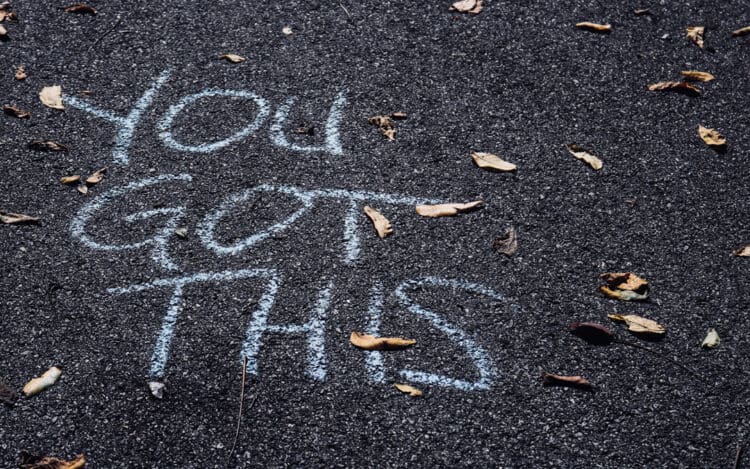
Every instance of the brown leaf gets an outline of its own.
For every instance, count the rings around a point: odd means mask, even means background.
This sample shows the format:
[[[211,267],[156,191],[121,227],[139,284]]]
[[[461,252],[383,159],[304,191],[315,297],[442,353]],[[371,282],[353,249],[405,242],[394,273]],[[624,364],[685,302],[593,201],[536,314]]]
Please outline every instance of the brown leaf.
[[[650,14],[650,9],[637,9],[633,11],[634,14],[638,16]]]
[[[472,159],[479,168],[490,169],[505,172],[514,171],[518,168],[515,164],[507,162],[492,153],[480,152],[471,152]]]
[[[483,8],[483,0],[461,0],[454,3],[450,6],[449,10],[453,11],[457,11],[462,13],[477,14],[481,12]]]
[[[5,114],[13,116],[19,118],[29,118],[32,114],[28,111],[22,110],[14,106],[8,105],[4,105],[3,110]]]
[[[30,149],[42,151],[67,151],[70,149],[68,147],[60,143],[48,140],[36,140],[29,143],[28,146]]]
[[[25,69],[26,68],[22,65],[16,68],[15,75],[15,79],[21,81],[28,77],[27,76]]]
[[[393,350],[402,349],[416,343],[416,341],[411,339],[406,339],[395,337],[377,337],[353,331],[350,336],[350,342],[355,346],[367,350]]]
[[[623,273],[604,273],[599,276],[607,283],[609,287],[623,290],[643,292],[648,289],[648,282],[644,279],[630,272]]]
[[[79,3],[72,5],[65,8],[64,11],[68,13],[87,14],[96,15],[96,10],[92,7],[84,3]]]
[[[496,252],[503,254],[509,257],[513,255],[518,249],[517,235],[515,229],[511,227],[506,232],[506,238],[498,238],[494,241],[493,246]]]
[[[635,301],[644,300],[648,298],[648,292],[640,293],[628,290],[624,290],[612,289],[605,285],[599,287],[600,292],[601,292],[606,296],[610,298],[625,301]]]
[[[13,405],[17,399],[18,395],[16,391],[1,380],[0,381],[0,402],[4,403],[8,405]]]
[[[85,458],[83,454],[78,455],[74,459],[69,461],[49,456],[44,457],[40,456],[36,456],[26,451],[21,451],[19,455],[19,460],[18,464],[20,469],[80,469],[84,467],[86,462]]]
[[[402,111],[396,111],[391,114],[391,117],[395,119],[406,119],[407,117],[407,113]]]
[[[611,320],[618,321],[624,321],[630,331],[637,333],[644,333],[648,334],[661,335],[666,332],[664,327],[655,321],[635,315],[627,315],[609,314],[608,316]]]
[[[683,82],[667,81],[669,82],[660,82],[648,85],[648,91],[671,91],[689,95],[692,96],[696,96],[701,94],[701,89],[691,83]]]
[[[81,184],[77,186],[77,191],[82,194],[85,195],[88,193],[88,186],[84,184]]]
[[[750,26],[746,26],[746,27],[741,28],[734,31],[730,34],[734,37],[738,37],[743,36],[750,34]]]
[[[454,203],[431,205],[420,205],[416,207],[417,214],[427,217],[436,217],[453,216],[460,212],[468,211],[477,207],[484,203],[480,200],[470,202],[468,203]]]
[[[62,90],[60,85],[54,85],[56,86],[43,87],[39,94],[39,97],[42,103],[46,106],[55,109],[63,110],[64,106],[62,102]]]
[[[704,127],[699,124],[698,129],[699,136],[706,144],[710,146],[720,147],[726,145],[726,138],[717,131],[713,129]]]
[[[388,219],[384,216],[377,210],[368,206],[364,206],[364,211],[366,215],[370,218],[373,223],[378,235],[381,239],[384,238],[393,232],[392,227]]]
[[[715,76],[708,72],[696,71],[691,70],[689,71],[681,71],[681,73],[687,80],[703,82],[708,82],[714,80]]]
[[[564,386],[585,389],[591,389],[592,385],[588,380],[581,376],[565,376],[544,372],[542,375],[542,382],[544,386]]]
[[[379,128],[381,133],[388,138],[389,141],[395,141],[395,132],[396,132],[394,124],[390,117],[382,115],[369,117],[368,122],[373,125],[377,125]]]
[[[65,176],[59,179],[61,183],[66,185],[76,183],[80,181],[81,177],[80,175],[73,175],[69,176]]]
[[[239,63],[243,62],[247,60],[246,58],[238,55],[232,54],[224,54],[220,56],[220,59],[224,59],[232,63]]]
[[[705,32],[705,27],[701,26],[692,26],[686,28],[686,33],[688,38],[700,48],[704,48],[704,41],[703,37]]]
[[[604,326],[597,323],[587,322],[577,322],[570,325],[569,329],[571,333],[575,335],[589,343],[597,345],[605,345],[610,343],[614,340],[615,336],[611,331]]]
[[[750,257],[750,244],[746,245],[738,248],[733,251],[733,255],[735,256],[742,257]]]
[[[108,168],[104,166],[104,168],[98,170],[91,174],[86,180],[86,184],[93,185],[99,183],[103,179],[106,172]]]
[[[590,31],[606,33],[610,33],[612,29],[610,24],[600,24],[589,22],[578,22],[575,26],[580,29],[585,29]]]
[[[53,366],[44,373],[40,377],[31,379],[23,388],[23,393],[28,397],[34,396],[42,391],[55,384],[61,375],[62,373],[60,369]]]
[[[13,224],[34,223],[39,221],[39,218],[30,216],[23,214],[8,212],[0,211],[0,222],[7,224]]]
[[[568,144],[567,147],[569,152],[578,159],[583,161],[590,165],[594,170],[600,170],[603,166],[603,162],[596,156],[591,152],[578,145],[574,144]]]
[[[393,385],[400,391],[404,393],[408,394],[413,397],[418,397],[423,396],[423,392],[420,390],[410,385],[406,384],[399,384],[397,383]]]

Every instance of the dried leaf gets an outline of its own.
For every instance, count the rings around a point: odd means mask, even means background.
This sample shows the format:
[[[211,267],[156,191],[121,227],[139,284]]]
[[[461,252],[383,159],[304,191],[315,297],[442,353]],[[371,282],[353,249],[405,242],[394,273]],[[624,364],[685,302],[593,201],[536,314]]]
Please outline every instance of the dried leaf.
[[[570,332],[589,343],[597,345],[605,345],[610,343],[614,340],[615,336],[611,331],[604,326],[597,323],[585,322],[577,322],[572,324],[569,328]]]
[[[7,224],[16,224],[31,223],[38,222],[39,218],[17,213],[8,212],[0,211],[0,222]]]
[[[80,181],[81,177],[80,175],[73,175],[69,176],[65,176],[59,179],[61,183],[66,185],[76,183]]]
[[[470,202],[468,203],[454,203],[431,205],[420,205],[416,207],[417,214],[427,217],[436,217],[453,216],[460,212],[468,211],[477,207],[484,203],[480,200]]]
[[[22,110],[14,106],[4,105],[3,110],[5,114],[13,116],[19,118],[29,118],[32,114],[28,111]]]
[[[0,402],[4,403],[8,405],[13,405],[17,399],[18,395],[14,389],[10,387],[0,379]]]
[[[564,386],[585,389],[591,389],[592,387],[591,383],[585,378],[581,376],[565,376],[544,372],[542,375],[542,382],[544,386]]]
[[[635,315],[625,315],[611,314],[607,316],[612,320],[617,321],[624,321],[630,331],[637,333],[643,333],[661,335],[666,332],[664,327],[655,321]]]
[[[578,22],[575,26],[580,29],[584,29],[596,32],[600,32],[609,33],[612,29],[610,24],[600,24],[589,22]]]
[[[88,193],[88,186],[84,184],[81,184],[77,186],[77,191],[82,194],[85,195]]]
[[[669,82],[660,82],[648,85],[648,91],[671,91],[693,96],[701,95],[701,89],[690,83],[684,82],[667,81]]]
[[[355,346],[367,350],[391,350],[402,349],[416,343],[416,341],[411,339],[406,339],[395,337],[376,337],[371,335],[363,334],[355,331],[350,334],[350,342]]]
[[[72,5],[65,8],[64,11],[68,13],[87,14],[96,15],[96,10],[92,7],[84,3],[79,3]]]
[[[42,103],[46,106],[55,109],[63,110],[64,108],[62,101],[62,90],[60,85],[54,85],[56,86],[43,87],[39,94],[39,97]]]
[[[492,169],[505,172],[514,171],[518,168],[515,164],[507,162],[492,153],[480,152],[472,152],[471,154],[473,161],[481,168]]]
[[[293,31],[291,27],[290,26],[286,26],[282,28],[282,32],[283,34],[288,36],[293,34]]]
[[[68,461],[49,456],[43,457],[39,456],[35,456],[25,451],[21,451],[19,455],[19,469],[80,469],[84,467],[86,462],[85,458],[83,454],[78,455],[72,460]]]
[[[381,239],[384,238],[393,232],[392,227],[388,219],[384,216],[377,210],[368,206],[364,206],[364,211],[366,215],[370,218],[373,223],[378,235]]]
[[[147,382],[152,395],[158,399],[162,399],[165,387],[165,383],[154,381],[150,381],[152,382]]]
[[[715,76],[708,72],[696,71],[691,70],[689,71],[681,71],[681,74],[688,80],[703,82],[708,82],[714,80]]]
[[[738,248],[733,251],[733,255],[735,256],[742,257],[750,257],[750,244],[746,245]]]
[[[239,63],[243,62],[247,60],[246,58],[235,54],[224,54],[219,57],[220,59],[224,59],[232,63]]]
[[[42,151],[67,151],[70,149],[68,147],[60,143],[48,140],[36,140],[29,143],[28,146],[30,149]]]
[[[515,229],[511,227],[506,232],[506,238],[499,238],[494,241],[493,246],[496,252],[503,254],[509,257],[515,253],[518,249],[517,235]]]
[[[402,111],[396,111],[391,114],[391,117],[395,119],[406,119],[407,117],[407,113]]]
[[[649,14],[650,14],[650,9],[637,9],[633,11],[634,14],[638,16]]]
[[[55,384],[61,375],[61,370],[56,367],[51,367],[40,377],[30,380],[23,388],[23,393],[28,397],[34,396],[45,389]]]
[[[2,25],[0,25],[0,39],[7,39],[7,29]]]
[[[16,68],[15,75],[15,79],[21,81],[28,77],[27,76],[25,69],[26,68],[22,65]]]
[[[638,293],[633,291],[612,289],[606,286],[600,286],[599,289],[604,295],[610,298],[625,301],[637,301],[644,300],[648,298],[648,293]]]
[[[734,37],[738,37],[743,36],[750,34],[750,26],[747,26],[733,31],[731,35]]]
[[[368,122],[379,127],[381,133],[388,138],[389,141],[395,141],[395,127],[393,121],[387,116],[381,115],[369,117]]]
[[[698,127],[698,133],[701,138],[707,145],[712,146],[720,147],[726,145],[726,138],[717,131],[713,129],[704,127],[700,125]]]
[[[419,397],[423,395],[422,391],[414,387],[407,384],[399,384],[397,383],[393,385],[400,391],[414,397]]]
[[[714,348],[720,344],[720,338],[717,332],[714,328],[708,329],[708,331],[706,336],[702,342],[701,345],[702,348]]]
[[[452,4],[449,10],[453,11],[457,11],[462,13],[477,14],[481,12],[483,8],[483,0],[461,0]]]
[[[188,230],[189,229],[183,227],[175,229],[174,233],[181,238],[186,239],[188,236]]]
[[[98,170],[91,174],[86,180],[86,184],[93,185],[99,183],[103,179],[106,172],[108,168],[104,166],[104,168]]]
[[[686,33],[688,38],[700,48],[704,48],[704,41],[703,37],[705,32],[705,27],[701,26],[692,26],[686,28]]]
[[[570,153],[578,159],[583,161],[590,165],[594,170],[599,170],[603,167],[603,163],[599,158],[589,151],[575,144],[568,144],[567,147]]]
[[[634,291],[642,293],[648,289],[648,282],[644,279],[630,272],[623,273],[604,273],[599,276],[612,288],[622,290]]]

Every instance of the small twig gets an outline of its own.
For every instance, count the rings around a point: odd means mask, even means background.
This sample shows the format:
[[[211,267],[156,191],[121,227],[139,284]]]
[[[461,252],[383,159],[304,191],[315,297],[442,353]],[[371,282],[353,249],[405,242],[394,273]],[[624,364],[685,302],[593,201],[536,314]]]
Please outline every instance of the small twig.
[[[615,343],[616,342],[636,348],[643,350],[663,359],[667,360],[681,368],[690,374],[694,377],[700,380],[702,379],[698,373],[677,361],[666,355],[646,347],[634,342],[630,342],[625,340],[619,339],[615,339]]]
[[[744,453],[744,447],[740,445],[740,446],[737,447],[736,451],[736,455],[734,465],[734,469],[739,469],[743,453]]]
[[[350,19],[351,19],[351,16],[349,12],[343,5],[344,4],[339,3],[339,5],[345,12]]]
[[[231,448],[229,452],[229,458],[234,452],[234,451],[240,430],[242,415],[244,398],[244,394],[246,377],[247,361],[246,355],[243,359],[243,364],[241,386],[240,398],[240,402],[237,423],[236,430]]]
[[[103,39],[114,31],[118,28],[122,21],[118,14],[118,19],[115,24],[97,39],[98,40],[93,41],[89,48],[90,51],[95,45],[100,44]]]

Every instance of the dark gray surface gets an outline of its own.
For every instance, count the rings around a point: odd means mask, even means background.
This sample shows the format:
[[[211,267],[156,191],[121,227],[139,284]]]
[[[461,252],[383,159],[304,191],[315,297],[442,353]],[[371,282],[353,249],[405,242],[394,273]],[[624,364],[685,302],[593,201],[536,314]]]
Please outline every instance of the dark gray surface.
[[[0,378],[17,388],[53,364],[64,370],[60,383],[40,395],[0,409],[0,465],[12,468],[19,449],[69,456],[83,451],[93,467],[417,466],[586,467],[728,467],[747,436],[748,316],[747,260],[729,256],[733,248],[748,240],[748,39],[730,37],[730,31],[750,23],[746,2],[513,2],[487,0],[483,14],[468,17],[446,11],[450,2],[132,2],[92,2],[99,10],[97,17],[63,14],[60,2],[14,2],[20,21],[6,25],[11,39],[2,44],[1,102],[33,110],[29,121],[1,116],[2,209],[43,216],[39,226],[0,226],[0,247],[4,263]],[[185,273],[249,267],[278,267],[285,280],[271,316],[273,322],[303,322],[319,288],[335,282],[327,327],[328,379],[318,384],[304,376],[304,339],[269,338],[262,350],[259,375],[248,377],[246,409],[235,455],[228,454],[235,428],[240,379],[237,357],[248,318],[245,291],[219,285],[188,291],[166,375],[167,395],[161,402],[151,398],[145,385],[149,359],[169,294],[166,290],[126,296],[111,296],[105,289],[174,275],[156,267],[145,250],[122,253],[93,252],[71,237],[69,225],[81,206],[107,190],[151,175],[192,173],[192,185],[148,191],[100,222],[102,237],[126,230],[118,217],[154,205],[184,203],[191,238],[171,243]],[[386,210],[396,233],[382,242],[363,223],[362,257],[354,267],[340,263],[342,206],[322,205],[288,232],[236,257],[220,258],[205,250],[194,234],[196,223],[225,195],[260,183],[367,190],[461,201],[483,198],[487,207],[452,219],[427,220],[402,207]],[[168,150],[158,137],[154,124],[181,97],[208,87],[251,90],[267,98],[274,109],[290,95],[298,95],[303,111],[293,121],[315,123],[318,141],[329,102],[340,89],[349,89],[341,129],[344,155],[302,154],[270,145],[267,121],[254,137],[208,156]],[[391,388],[396,370],[406,365],[473,379],[471,361],[435,329],[407,314],[390,295],[382,331],[418,339],[415,349],[386,356],[388,384],[369,383],[363,353],[348,345],[349,331],[364,329],[369,286],[382,281],[388,293],[403,280],[430,274],[485,284],[521,305],[520,311],[445,289],[424,290],[416,296],[468,332],[490,354],[500,374],[489,391],[472,393],[422,384],[424,399],[410,399]],[[70,107],[63,112],[42,107],[36,96],[43,85],[61,84],[67,96],[89,88],[88,101],[124,115],[162,69],[175,70],[138,127],[127,166],[111,165],[114,126]],[[624,346],[592,347],[565,332],[568,324],[578,320],[604,321],[612,312],[645,315],[668,325],[667,338],[650,346],[700,372],[700,381],[664,360]],[[185,140],[206,141],[230,133],[254,115],[218,99],[177,122]],[[619,304],[596,293],[599,272],[634,270],[652,282],[652,300],[643,304]],[[292,199],[276,199],[242,211],[222,226],[224,236],[239,236],[295,208]],[[699,98],[646,92],[647,83],[678,78],[681,69],[709,70],[718,77]],[[596,393],[540,386],[540,371],[586,375],[596,386]],[[470,150],[492,151],[519,165],[517,174],[493,174],[475,168],[469,159]],[[61,175],[90,172],[109,164],[107,179],[84,196],[57,182]],[[398,126],[397,142],[387,142],[365,118],[398,110],[410,113]],[[511,225],[519,230],[520,252],[509,260],[492,252],[491,243]],[[696,136],[698,123],[721,130],[731,142],[725,155],[712,151]],[[595,150],[605,162],[597,173],[569,155],[563,145],[572,141]],[[47,137],[71,146],[70,153],[39,153],[25,148],[28,141]],[[578,30],[572,25],[583,20],[612,23],[615,31],[605,36]],[[707,26],[705,51],[684,39],[685,26]],[[697,345],[711,326],[723,337],[719,349],[703,352]],[[245,55],[249,61],[235,65],[214,59],[225,51]],[[13,80],[13,66],[23,64],[30,75],[24,83]],[[634,16],[635,7],[651,7],[651,16]]]

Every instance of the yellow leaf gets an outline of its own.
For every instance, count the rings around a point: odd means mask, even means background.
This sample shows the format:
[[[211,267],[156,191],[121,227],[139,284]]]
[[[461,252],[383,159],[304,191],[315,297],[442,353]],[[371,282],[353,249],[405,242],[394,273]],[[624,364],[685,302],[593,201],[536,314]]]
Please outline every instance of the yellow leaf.
[[[481,168],[492,169],[499,171],[513,171],[517,169],[516,165],[505,161],[492,153],[480,152],[472,152],[471,155],[475,164]]]
[[[393,232],[392,227],[388,219],[375,209],[368,206],[364,206],[364,211],[366,215],[370,218],[373,223],[378,235],[381,239],[384,238]]]
[[[703,38],[705,31],[705,27],[701,26],[692,26],[686,28],[686,33],[688,38],[694,42],[699,48],[704,48],[704,42]]]
[[[720,344],[720,338],[717,332],[714,328],[708,329],[708,331],[706,336],[702,342],[701,345],[702,348],[714,348]]]
[[[411,339],[406,339],[395,337],[376,337],[371,335],[363,334],[355,331],[350,334],[350,342],[355,346],[367,350],[390,350],[401,349],[412,345],[416,343],[416,341]]]
[[[24,394],[28,397],[35,395],[56,383],[61,375],[61,370],[56,367],[51,367],[40,377],[32,379],[23,387]]]
[[[617,321],[624,321],[630,331],[637,333],[657,334],[660,335],[665,333],[665,328],[655,321],[635,315],[625,315],[611,314],[607,316],[612,320]]]
[[[43,87],[39,94],[39,97],[42,103],[46,106],[55,109],[63,110],[64,108],[62,101],[62,90],[60,85],[54,85],[56,86]]]
[[[39,218],[17,213],[8,212],[0,211],[0,222],[7,224],[14,224],[31,223],[39,221]]]
[[[750,34],[750,26],[747,26],[736,30],[732,32],[732,36],[735,37],[743,36],[749,34]]]
[[[698,125],[698,131],[699,135],[704,142],[710,146],[716,146],[718,147],[726,145],[726,141],[725,137],[721,135],[718,131]]]
[[[715,76],[708,72],[696,71],[690,70],[692,71],[682,71],[681,74],[689,80],[704,82],[708,82],[714,80]]]
[[[733,255],[740,257],[750,257],[750,244],[742,247],[737,248],[734,252],[733,250]]]
[[[610,24],[600,24],[589,22],[578,22],[575,26],[580,29],[584,29],[596,32],[611,32],[612,29]]]
[[[477,14],[481,12],[483,8],[483,0],[461,0],[456,2],[451,5],[450,10],[465,13],[473,14]]]
[[[105,167],[99,170],[98,170],[90,175],[86,180],[86,184],[88,184],[93,185],[99,183],[104,177],[105,172],[106,174],[107,168],[108,167]]]
[[[220,56],[220,59],[224,59],[230,62],[235,63],[239,63],[243,62],[247,60],[246,58],[238,55],[232,54],[224,54]]]
[[[399,383],[393,385],[400,391],[414,397],[419,397],[423,395],[422,391],[414,387],[407,384],[397,384]]]
[[[431,205],[420,205],[416,207],[417,214],[427,217],[437,217],[452,216],[458,213],[473,209],[484,203],[480,200],[467,203],[454,203]]]
[[[65,176],[59,179],[62,184],[69,184],[76,183],[80,181],[81,177],[80,175],[73,175],[71,176]]]
[[[568,144],[567,147],[570,153],[577,158],[585,162],[591,166],[595,170],[600,170],[603,166],[603,162],[599,158],[589,151],[575,144]]]
[[[701,94],[701,89],[694,85],[686,82],[681,82],[670,81],[666,82],[660,82],[648,85],[648,91],[672,91],[681,93],[693,96]]]

